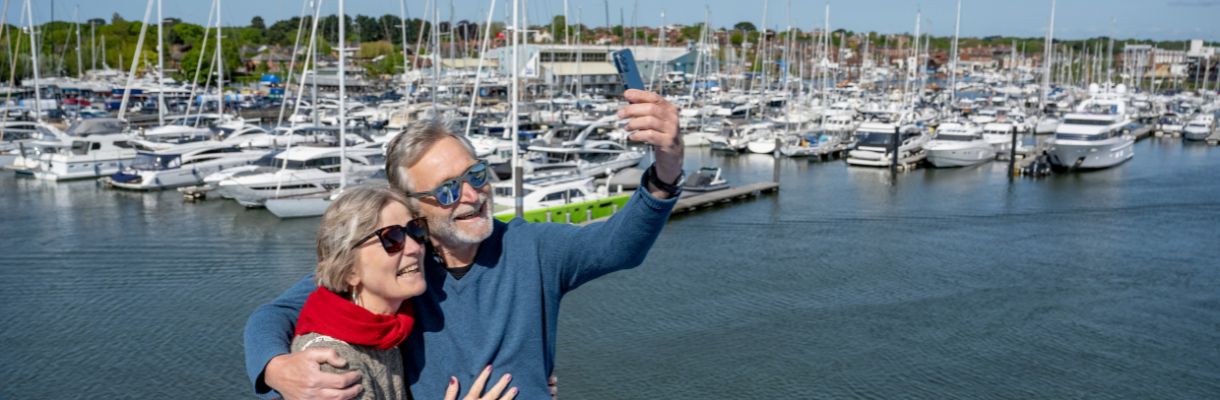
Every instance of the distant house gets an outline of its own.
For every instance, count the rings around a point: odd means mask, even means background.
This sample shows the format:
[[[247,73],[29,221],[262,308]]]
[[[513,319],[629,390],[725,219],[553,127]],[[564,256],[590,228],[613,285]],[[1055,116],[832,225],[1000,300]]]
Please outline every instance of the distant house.
[[[269,50],[242,61],[248,71],[258,71],[260,67],[264,67],[267,72],[274,73],[278,73],[286,71],[293,58],[286,52],[282,52],[273,50]]]
[[[622,83],[615,67],[611,64],[609,54],[622,46],[576,45],[527,45],[521,47],[519,70],[528,79],[537,79],[549,85],[571,91],[576,89],[577,83],[583,91],[611,95],[622,92]],[[685,47],[641,47],[631,47],[644,81],[664,81],[667,72],[693,73],[696,53]],[[506,46],[488,51],[488,56],[496,59],[500,75],[512,75],[511,49]]]

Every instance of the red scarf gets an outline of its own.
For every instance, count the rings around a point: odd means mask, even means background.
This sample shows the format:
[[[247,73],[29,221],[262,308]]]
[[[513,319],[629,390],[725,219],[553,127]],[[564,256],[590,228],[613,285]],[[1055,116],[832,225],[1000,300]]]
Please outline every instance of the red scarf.
[[[409,302],[404,302],[396,314],[392,315],[376,314],[357,305],[323,287],[318,287],[307,299],[298,318],[295,334],[299,336],[309,333],[319,333],[355,345],[370,346],[383,351],[398,346],[409,334],[413,325],[413,308]]]

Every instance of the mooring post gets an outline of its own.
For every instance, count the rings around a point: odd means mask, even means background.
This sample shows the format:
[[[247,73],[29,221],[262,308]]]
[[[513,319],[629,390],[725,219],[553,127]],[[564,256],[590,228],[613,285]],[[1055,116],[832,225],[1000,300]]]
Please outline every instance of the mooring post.
[[[1014,123],[1014,125],[1011,132],[1012,136],[1009,158],[1008,175],[1011,180],[1015,175],[1015,159],[1017,144],[1017,128]]]
[[[892,176],[896,176],[898,164],[898,160],[899,142],[901,138],[900,131],[900,126],[895,126],[894,131],[894,137],[890,147],[891,149],[890,154],[891,158],[890,171]]]
[[[780,171],[780,159],[781,155],[780,151],[781,141],[779,137],[775,137],[775,148],[773,152],[773,182],[779,183]]]

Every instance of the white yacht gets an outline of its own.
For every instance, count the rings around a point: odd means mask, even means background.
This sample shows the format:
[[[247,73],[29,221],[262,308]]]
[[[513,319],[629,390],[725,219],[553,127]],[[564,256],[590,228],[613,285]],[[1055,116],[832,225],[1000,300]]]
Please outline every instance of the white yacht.
[[[974,111],[968,119],[972,122],[979,125],[983,125],[994,122],[996,121],[998,112],[995,108],[989,107],[974,109]]]
[[[705,137],[711,150],[738,153],[746,150],[749,142],[752,138],[754,131],[760,129],[769,129],[769,124],[765,123],[749,123],[745,124],[732,126],[722,126],[720,135],[709,135]]]
[[[606,192],[595,190],[592,177],[588,177],[547,183],[549,184],[525,183],[522,190],[524,211],[528,211],[567,204],[596,200],[606,197]],[[512,195],[513,185],[512,181],[493,182],[495,212],[496,216],[511,215],[515,212],[515,199]],[[564,216],[556,216],[556,222],[562,222],[558,221]]]
[[[1182,130],[1184,139],[1194,141],[1199,141],[1206,140],[1213,132],[1216,126],[1215,118],[1212,114],[1202,113],[1197,115],[1188,122]]]
[[[201,184],[206,176],[235,167],[249,165],[260,158],[266,152],[252,151],[243,151],[235,146],[213,141],[205,141],[185,144],[158,151],[139,151],[130,165],[102,180],[106,184],[115,188],[133,190],[160,190]]]
[[[328,192],[277,197],[265,200],[264,205],[269,212],[282,219],[293,218],[315,217],[322,216],[333,200],[343,193],[344,188],[338,188]],[[389,186],[383,169],[364,179],[351,180],[350,185],[376,187],[385,187]]]
[[[581,177],[598,177],[637,165],[646,153],[642,151],[628,147],[618,141],[601,139],[616,129],[614,120],[612,116],[584,126],[563,126],[552,129],[532,140],[524,156],[523,170],[525,174],[534,176],[575,174]],[[499,176],[510,176],[512,171],[506,169],[512,166],[505,164],[493,165],[493,171]]]
[[[578,145],[554,147],[538,146],[529,146],[528,162],[524,166],[525,173],[529,174],[566,166],[575,169],[581,177],[598,177],[637,165],[646,153],[642,151],[628,148],[617,142],[605,140],[590,140]]]
[[[0,128],[0,167],[6,167],[13,164],[21,157],[23,166],[25,159],[37,160],[40,148],[39,143],[48,143],[63,142],[65,134],[54,127],[41,122],[29,121],[9,121]]]
[[[1053,134],[1060,124],[1060,120],[1052,116],[1044,115],[1034,123],[1034,134],[1039,135]]]
[[[852,113],[839,113],[826,116],[823,129],[830,132],[854,132],[860,123],[856,120],[854,112]]]
[[[341,166],[340,147],[318,147],[302,146],[289,149],[275,155],[276,166],[258,168],[236,173],[216,184],[217,191],[225,198],[231,198],[246,207],[261,207],[264,201],[270,198],[326,192],[339,187],[341,176]],[[384,158],[379,147],[365,146],[346,150],[349,163],[348,179],[356,179],[369,176],[384,167]]]
[[[125,133],[126,124],[117,119],[107,118],[79,120],[67,130],[63,146],[47,147],[45,152],[40,155],[37,162],[26,171],[38,178],[52,181],[96,178],[117,172],[125,164],[134,159],[137,148],[130,135]]]
[[[338,146],[339,127],[302,125],[290,127],[279,127],[264,135],[250,135],[248,140],[244,140],[241,145],[248,147],[261,148],[281,148],[289,146],[308,145]],[[369,140],[356,134],[348,132],[346,136],[348,146],[369,143]]]
[[[1182,117],[1175,113],[1171,112],[1166,112],[1157,122],[1157,129],[1166,134],[1181,134],[1184,128],[1185,124]]]
[[[243,148],[254,148],[255,142],[261,142],[265,143],[273,140],[267,137],[271,136],[266,129],[257,125],[241,123],[241,124],[228,125],[219,127],[219,133],[221,142],[237,146]]]
[[[994,147],[983,138],[980,128],[972,124],[955,122],[948,122],[940,124],[933,139],[923,146],[927,153],[927,161],[932,165],[939,168],[954,167],[961,167],[979,164],[995,158],[996,153]]]
[[[750,135],[750,139],[745,146],[750,153],[759,154],[772,154],[777,149],[780,133],[779,128],[773,126],[766,129],[757,129]]]
[[[704,147],[711,146],[713,141],[719,141],[723,142],[726,137],[732,133],[734,126],[729,120],[721,118],[714,118],[704,122],[697,131],[690,131],[683,133],[683,142],[685,147]]]
[[[1101,91],[1095,84],[1090,86],[1091,98],[1081,103],[1074,112],[1065,114],[1062,122],[1056,131],[1049,152],[1049,159],[1054,167],[1068,169],[1096,169],[1105,168],[1120,164],[1134,156],[1134,137],[1128,131],[1131,120],[1127,112],[1124,85],[1119,85],[1112,90]]]
[[[898,164],[903,165],[916,163],[923,160],[926,156],[923,146],[929,139],[926,128],[914,125],[905,125],[899,130],[895,124],[882,122],[864,122],[856,130],[857,147],[849,153],[847,161],[849,165],[877,167],[886,167],[890,165],[895,156],[891,152],[891,147],[896,139],[896,131],[899,131]]]
[[[983,125],[982,130],[982,138],[992,146],[996,154],[1009,154],[1011,149],[1013,140],[1012,137],[1014,129],[1020,129],[1013,124],[1006,122],[994,122]]]

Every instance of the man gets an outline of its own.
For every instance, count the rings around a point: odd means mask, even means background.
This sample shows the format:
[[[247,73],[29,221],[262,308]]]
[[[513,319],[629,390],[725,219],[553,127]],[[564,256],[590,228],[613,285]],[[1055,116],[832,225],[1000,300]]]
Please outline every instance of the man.
[[[554,365],[558,308],[563,295],[588,281],[611,272],[640,265],[657,237],[677,200],[682,179],[683,145],[678,130],[678,110],[657,94],[630,89],[624,95],[630,103],[619,111],[618,117],[631,119],[626,127],[632,139],[653,145],[657,161],[644,175],[641,186],[624,207],[607,221],[579,227],[562,224],[528,224],[518,219],[506,224],[492,219],[492,188],[486,181],[491,169],[477,159],[468,140],[434,123],[416,127],[392,140],[387,149],[387,175],[392,186],[410,195],[412,213],[428,218],[434,250],[424,269],[428,290],[415,299],[416,321],[414,331],[401,347],[410,391],[415,399],[439,399],[454,376],[465,391],[486,366],[511,375],[511,385],[519,389],[519,399],[549,398],[547,382]],[[351,398],[360,393],[358,373],[324,374],[318,367],[324,363],[342,367],[343,360],[324,350],[288,354],[294,323],[305,298],[315,287],[311,274],[270,304],[259,307],[247,323],[245,334],[247,372],[258,394],[268,395],[273,389],[288,398]]]

